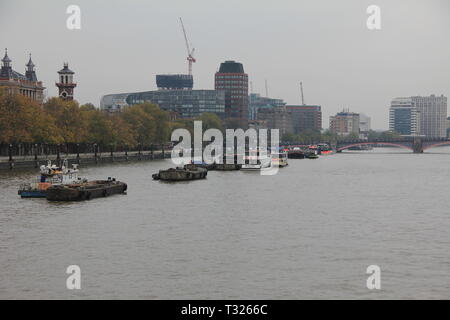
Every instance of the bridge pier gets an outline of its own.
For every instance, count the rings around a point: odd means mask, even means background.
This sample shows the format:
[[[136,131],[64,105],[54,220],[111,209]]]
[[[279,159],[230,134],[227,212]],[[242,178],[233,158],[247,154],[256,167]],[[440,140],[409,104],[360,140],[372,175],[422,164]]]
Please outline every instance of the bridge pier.
[[[418,138],[415,138],[413,144],[413,152],[416,153],[423,153],[423,146],[422,139]]]

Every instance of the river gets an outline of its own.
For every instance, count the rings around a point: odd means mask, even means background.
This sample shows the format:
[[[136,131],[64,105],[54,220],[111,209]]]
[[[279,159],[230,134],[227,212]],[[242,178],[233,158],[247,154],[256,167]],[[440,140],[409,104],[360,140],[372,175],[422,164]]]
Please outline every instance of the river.
[[[50,203],[43,199],[21,199],[17,194],[18,185],[36,175],[36,170],[0,172],[0,298],[7,299],[254,299],[357,299],[450,298],[450,148],[435,149],[424,154],[415,154],[392,148],[377,148],[372,151],[346,152],[313,160],[289,160],[289,166],[273,176],[263,176],[253,172],[209,172],[206,180],[172,184],[151,180],[151,174],[170,166],[170,160],[134,162],[81,167],[81,175],[91,179],[113,177],[128,183],[128,193],[79,203]],[[81,290],[67,290],[66,285],[66,267],[77,264],[81,269]],[[377,264],[381,270],[381,290],[369,290],[366,286],[366,267]]]

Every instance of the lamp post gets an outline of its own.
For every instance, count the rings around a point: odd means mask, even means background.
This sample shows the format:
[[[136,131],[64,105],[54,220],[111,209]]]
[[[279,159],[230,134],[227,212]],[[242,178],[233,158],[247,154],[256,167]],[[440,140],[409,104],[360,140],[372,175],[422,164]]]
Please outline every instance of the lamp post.
[[[60,166],[61,159],[60,156],[60,144],[57,144],[57,156],[56,160],[58,161],[56,161],[58,166]]]
[[[95,163],[98,163],[97,154],[97,145],[98,144],[94,143],[94,153]]]
[[[34,156],[35,164],[35,168],[38,168],[38,146],[36,143],[34,146]]]

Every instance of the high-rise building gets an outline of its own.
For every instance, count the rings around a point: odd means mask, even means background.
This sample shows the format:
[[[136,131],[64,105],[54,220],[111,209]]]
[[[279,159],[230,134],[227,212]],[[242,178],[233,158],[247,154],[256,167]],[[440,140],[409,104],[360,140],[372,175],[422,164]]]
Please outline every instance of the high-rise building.
[[[446,136],[447,103],[447,97],[443,96],[444,95],[438,96],[432,95],[427,97],[417,96],[411,97],[414,106],[420,114],[420,132],[422,136],[429,137],[434,137],[445,138]]]
[[[74,93],[74,89],[77,85],[74,81],[73,83],[73,78],[74,72],[68,68],[68,63],[64,63],[63,69],[59,70],[58,72],[59,76],[59,80],[56,84],[59,90],[59,96],[61,99],[68,100],[73,100]]]
[[[295,134],[302,132],[306,130],[311,130],[320,131],[322,128],[322,115],[321,106],[315,105],[286,105],[286,109],[292,113],[293,129]]]
[[[411,98],[396,98],[391,101],[391,105],[389,113],[389,130],[394,131],[404,136],[414,136],[420,134],[420,115],[415,107],[413,102]]]
[[[231,61],[226,61],[221,64],[219,70],[215,75],[215,90],[225,90],[225,110],[227,118],[234,118],[241,121],[242,125],[246,125],[248,120],[248,76],[244,71],[242,63]]]
[[[368,116],[362,113],[359,114],[360,118],[359,129],[361,138],[365,138],[368,137],[369,132],[371,129],[371,118]]]
[[[358,113],[354,113],[344,109],[343,111],[338,113],[334,116],[330,116],[330,131],[339,135],[344,135],[356,134],[359,138],[360,122],[360,116]]]
[[[259,110],[262,109],[272,108],[277,107],[284,106],[287,104],[281,99],[275,99],[267,97],[263,97],[259,94],[255,93],[251,93],[249,96],[249,100],[248,113],[249,120],[255,120],[258,118],[257,115]]]
[[[17,93],[25,96],[39,103],[42,103],[44,98],[43,93],[45,87],[43,87],[42,82],[37,79],[36,73],[34,69],[35,66],[31,59],[31,54],[27,65],[26,63],[26,67],[25,75],[21,74],[17,72],[12,69],[12,61],[8,56],[6,48],[5,50],[5,54],[2,60],[2,66],[0,70],[0,87],[5,89],[7,93],[13,94]]]

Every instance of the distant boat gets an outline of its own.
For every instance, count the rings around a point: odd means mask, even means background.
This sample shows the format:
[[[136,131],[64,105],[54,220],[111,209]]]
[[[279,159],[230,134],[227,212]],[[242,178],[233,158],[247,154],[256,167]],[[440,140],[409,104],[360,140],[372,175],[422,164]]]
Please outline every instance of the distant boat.
[[[241,169],[241,170],[246,171],[254,171],[261,170],[266,168],[270,168],[272,160],[270,154],[269,155],[265,154],[260,154],[262,153],[258,150],[250,150],[244,157],[244,164],[242,164]]]
[[[285,167],[288,165],[288,153],[285,151],[281,151],[273,153],[271,155],[272,166]]]

